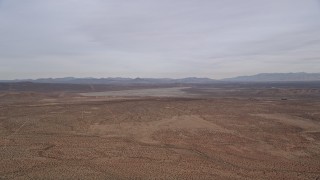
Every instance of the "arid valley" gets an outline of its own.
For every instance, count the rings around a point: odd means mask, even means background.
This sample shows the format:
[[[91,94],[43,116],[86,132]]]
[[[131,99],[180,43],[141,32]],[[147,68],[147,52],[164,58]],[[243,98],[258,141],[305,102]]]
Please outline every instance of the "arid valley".
[[[169,0],[0,0],[0,180],[147,180],[151,179],[170,180],[235,180],[320,180],[320,0]]]
[[[177,86],[115,86],[75,85],[19,83],[3,83],[0,87],[0,179],[320,179],[320,91],[319,84],[280,84],[229,84]]]

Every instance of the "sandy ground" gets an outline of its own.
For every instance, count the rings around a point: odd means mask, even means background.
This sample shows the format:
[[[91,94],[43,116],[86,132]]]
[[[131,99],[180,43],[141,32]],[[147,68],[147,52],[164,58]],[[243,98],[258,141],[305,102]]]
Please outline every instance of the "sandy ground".
[[[249,97],[222,97],[218,96],[210,98],[209,95],[184,97],[141,97],[127,98],[86,97],[68,93],[55,96],[48,94],[18,92],[20,93],[0,93],[0,179],[320,179],[320,99],[315,98],[311,101],[303,96],[294,99],[282,100],[275,94],[267,98],[263,96]],[[181,90],[177,88],[174,93]]]
[[[131,96],[146,97],[187,97],[196,96],[196,94],[187,93],[181,90],[188,89],[190,88],[188,87],[172,87],[170,88],[158,88],[144,89],[132,90],[112,91],[98,92],[80,93],[81,95],[86,96],[111,96],[118,96],[127,97]]]

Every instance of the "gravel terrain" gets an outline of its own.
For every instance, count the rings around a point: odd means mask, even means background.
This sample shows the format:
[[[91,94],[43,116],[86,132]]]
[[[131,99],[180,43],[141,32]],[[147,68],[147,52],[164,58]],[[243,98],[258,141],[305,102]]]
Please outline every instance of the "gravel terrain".
[[[179,89],[180,87],[169,92],[184,91],[184,96],[173,97],[171,96],[151,97],[140,92],[138,98],[134,92],[132,97],[125,96],[123,92],[117,95],[111,93],[113,97],[82,96],[76,93],[60,92],[0,92],[0,179],[320,179],[320,102],[318,96],[318,89],[298,89],[283,88],[278,91],[273,89],[255,90],[239,89],[235,92],[228,89],[221,95],[221,87],[218,91],[208,88]],[[192,93],[192,96],[185,96],[186,93]]]

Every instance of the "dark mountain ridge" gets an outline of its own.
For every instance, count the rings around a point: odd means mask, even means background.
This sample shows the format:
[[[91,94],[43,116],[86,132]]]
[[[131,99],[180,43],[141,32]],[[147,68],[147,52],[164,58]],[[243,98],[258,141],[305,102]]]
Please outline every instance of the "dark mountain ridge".
[[[175,84],[180,83],[189,84],[208,83],[208,84],[216,82],[217,81],[212,79],[206,78],[201,78],[191,77],[179,79],[163,78],[124,78],[118,77],[114,78],[108,77],[110,78],[82,78],[66,77],[64,78],[44,78],[38,79],[32,80],[34,79],[4,80],[0,81],[1,82],[23,82],[44,83],[52,83],[73,84]]]
[[[222,79],[222,81],[235,82],[281,82],[300,81],[320,81],[320,73],[308,73],[301,72],[297,73],[263,73],[250,76],[240,76],[232,78],[228,78]]]
[[[51,78],[29,79],[5,80],[0,80],[0,82],[22,82],[45,83],[51,83],[74,84],[208,84],[228,82],[303,82],[320,81],[320,73],[306,73],[303,72],[299,73],[263,73],[250,76],[240,76],[231,78],[227,78],[218,80],[207,78],[190,77],[177,79],[167,78],[126,78],[118,77],[98,78],[94,78],[90,77],[84,78],[66,77],[62,78]]]

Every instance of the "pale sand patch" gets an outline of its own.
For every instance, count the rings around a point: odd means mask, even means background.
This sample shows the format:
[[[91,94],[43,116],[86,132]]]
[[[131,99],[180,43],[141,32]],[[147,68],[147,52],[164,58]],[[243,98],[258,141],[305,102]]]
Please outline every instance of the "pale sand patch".
[[[144,89],[130,90],[112,91],[100,92],[80,93],[81,95],[86,96],[108,96],[112,97],[115,96],[121,96],[119,97],[126,96],[143,97],[147,96],[152,97],[183,97],[196,96],[193,94],[187,93],[181,90],[186,89],[190,88],[188,87],[174,87],[172,88],[160,88]]]
[[[49,98],[45,98],[38,101],[41,102],[53,102],[57,101],[57,99]]]
[[[182,116],[176,116],[167,119],[163,119],[159,121],[147,122],[128,122],[116,124],[95,124],[90,126],[89,131],[94,134],[98,134],[107,136],[124,137],[133,137],[143,142],[152,143],[158,143],[152,138],[152,134],[157,131],[164,130],[185,130],[192,131],[201,129],[214,131],[222,133],[230,133],[228,130],[216,124],[207,121],[203,119],[197,115],[184,115]]]

